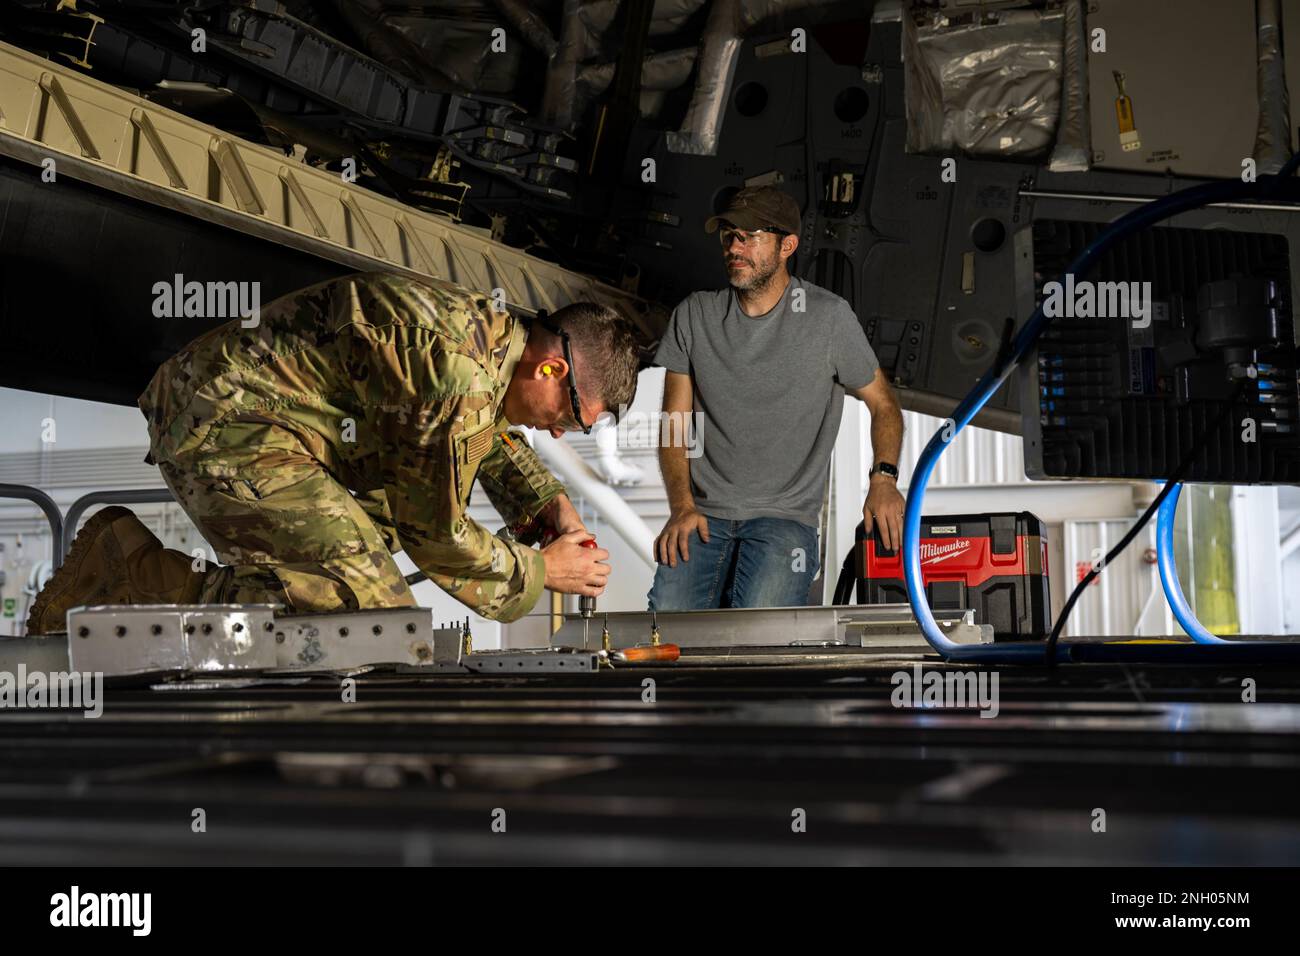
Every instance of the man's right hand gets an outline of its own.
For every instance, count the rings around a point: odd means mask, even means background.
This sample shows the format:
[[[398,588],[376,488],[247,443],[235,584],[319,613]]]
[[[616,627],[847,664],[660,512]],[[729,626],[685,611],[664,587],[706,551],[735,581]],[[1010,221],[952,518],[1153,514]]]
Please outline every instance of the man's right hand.
[[[610,572],[610,566],[603,562],[611,556],[609,551],[600,547],[588,548],[582,546],[584,542],[592,539],[591,533],[586,531],[574,531],[558,537],[541,551],[546,567],[545,588],[555,591],[593,597],[599,596],[605,590]]]
[[[693,508],[673,512],[655,542],[655,557],[660,563],[675,567],[680,553],[680,560],[689,562],[689,544],[692,534],[698,532],[702,541],[709,542],[709,531],[707,518]]]

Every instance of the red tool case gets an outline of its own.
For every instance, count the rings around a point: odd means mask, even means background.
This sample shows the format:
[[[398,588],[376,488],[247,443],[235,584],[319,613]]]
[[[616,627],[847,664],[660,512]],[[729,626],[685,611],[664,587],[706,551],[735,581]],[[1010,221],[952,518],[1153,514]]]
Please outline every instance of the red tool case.
[[[921,519],[921,570],[931,608],[936,609],[974,609],[976,623],[993,625],[996,640],[1020,640],[1045,639],[1052,625],[1046,540],[1041,520],[1029,512],[995,514],[931,516]],[[907,603],[901,554],[885,549],[877,531],[867,538],[859,525],[857,547],[857,599],[860,604]]]

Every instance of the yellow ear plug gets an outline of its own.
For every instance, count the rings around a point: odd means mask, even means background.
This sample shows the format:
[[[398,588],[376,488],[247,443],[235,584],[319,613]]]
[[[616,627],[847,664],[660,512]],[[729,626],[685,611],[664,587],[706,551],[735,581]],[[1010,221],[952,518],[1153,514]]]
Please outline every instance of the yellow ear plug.
[[[549,365],[543,365],[542,368],[543,373],[549,375],[553,373],[553,366]]]

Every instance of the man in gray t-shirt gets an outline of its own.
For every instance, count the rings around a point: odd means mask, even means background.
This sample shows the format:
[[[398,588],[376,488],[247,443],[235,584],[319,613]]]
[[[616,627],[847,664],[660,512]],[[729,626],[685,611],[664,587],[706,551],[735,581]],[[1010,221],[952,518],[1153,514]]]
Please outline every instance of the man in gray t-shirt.
[[[666,369],[663,407],[666,414],[659,455],[669,499],[670,518],[654,544],[658,565],[648,604],[656,610],[803,605],[818,567],[817,521],[846,391],[866,402],[871,412],[875,460],[863,517],[869,531],[877,521],[885,545],[899,547],[904,503],[896,484],[903,425],[897,402],[852,308],[841,297],[789,274],[785,263],[797,247],[801,221],[795,200],[773,187],[741,189],[722,213],[707,220],[706,231],[719,231],[729,288],[689,295],[676,309],[655,358]]]

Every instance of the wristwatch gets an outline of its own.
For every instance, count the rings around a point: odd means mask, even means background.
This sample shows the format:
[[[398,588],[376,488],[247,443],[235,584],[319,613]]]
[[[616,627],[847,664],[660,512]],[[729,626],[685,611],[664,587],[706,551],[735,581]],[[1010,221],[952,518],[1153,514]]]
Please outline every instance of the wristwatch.
[[[899,472],[896,466],[887,462],[879,462],[874,465],[869,473],[869,477],[878,472],[897,481],[899,477]]]

